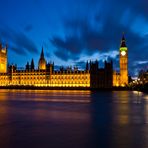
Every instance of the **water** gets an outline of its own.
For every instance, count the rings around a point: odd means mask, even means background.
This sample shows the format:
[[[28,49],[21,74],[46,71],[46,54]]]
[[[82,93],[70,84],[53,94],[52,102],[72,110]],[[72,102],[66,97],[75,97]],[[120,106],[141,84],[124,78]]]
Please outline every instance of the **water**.
[[[148,147],[148,95],[142,93],[125,91],[103,92],[77,91],[37,91],[33,90],[29,91],[21,90],[0,90],[0,148],[74,148],[141,148]]]

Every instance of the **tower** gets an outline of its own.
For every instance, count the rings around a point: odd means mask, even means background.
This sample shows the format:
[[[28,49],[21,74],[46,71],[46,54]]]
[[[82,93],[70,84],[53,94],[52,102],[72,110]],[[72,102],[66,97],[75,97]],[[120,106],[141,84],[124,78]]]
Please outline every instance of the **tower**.
[[[120,47],[119,51],[120,57],[120,86],[124,86],[128,84],[128,49],[126,45],[126,42],[124,34],[123,34]]]
[[[34,64],[34,60],[32,58],[31,63],[31,70],[34,70],[35,68]]]
[[[43,46],[42,49],[40,57],[38,64],[39,71],[40,70],[45,70],[46,68],[46,61],[44,57],[44,55]]]
[[[1,42],[0,45],[0,73],[6,73],[7,71],[7,46],[3,48]]]

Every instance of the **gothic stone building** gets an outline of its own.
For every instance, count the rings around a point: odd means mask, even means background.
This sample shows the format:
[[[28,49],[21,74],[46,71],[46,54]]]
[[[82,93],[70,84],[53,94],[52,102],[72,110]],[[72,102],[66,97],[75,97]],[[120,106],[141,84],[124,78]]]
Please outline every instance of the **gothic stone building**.
[[[119,50],[119,61],[120,71],[119,73],[115,71],[113,73],[113,86],[117,86],[115,87],[121,86],[123,87],[127,85],[128,83],[128,49],[126,45],[126,41],[124,35],[125,34],[123,34]]]
[[[42,49],[38,64],[38,68],[36,70],[35,68],[33,58],[30,65],[28,61],[24,70],[18,70],[16,65],[11,65],[7,66],[7,47],[3,48],[1,44],[0,45],[0,86],[21,86],[26,87],[24,86],[41,87],[58,87],[62,89],[62,87],[70,88],[111,88],[114,86],[125,86],[127,83],[128,72],[127,67],[127,48],[125,44],[125,40],[123,36],[121,43],[120,52],[119,50],[120,56],[120,74],[116,73],[113,69],[113,65],[112,61],[109,62],[105,61],[104,64],[104,68],[99,68],[99,64],[98,61],[86,63],[86,69],[84,70],[78,70],[78,68],[74,67],[73,69],[69,67],[70,68],[65,69],[62,67],[58,70],[54,70],[54,63],[47,63],[45,59],[44,54],[43,47]]]

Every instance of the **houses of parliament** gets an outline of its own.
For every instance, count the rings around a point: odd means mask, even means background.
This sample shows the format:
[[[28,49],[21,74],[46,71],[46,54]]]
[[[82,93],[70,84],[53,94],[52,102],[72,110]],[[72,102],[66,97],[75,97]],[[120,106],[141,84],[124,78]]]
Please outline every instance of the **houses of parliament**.
[[[42,49],[40,57],[38,63],[38,67],[39,68],[35,69],[33,58],[30,64],[28,61],[25,67],[24,70],[20,70],[16,68],[18,67],[14,65],[7,65],[7,47],[2,47],[2,44],[0,44],[0,87],[15,86],[20,87],[18,86],[28,87],[26,86],[33,87],[46,87],[53,88],[51,87],[58,88],[83,88],[92,88],[96,89],[103,88],[111,88],[115,86],[117,87],[121,86],[123,87],[127,85],[128,83],[128,49],[126,45],[126,41],[123,33],[119,50],[119,58],[120,72],[117,72],[113,70],[113,62],[111,61],[105,61],[104,64],[104,68],[100,68],[99,65],[98,61],[92,62],[91,61],[86,63],[86,67],[84,70],[80,70],[76,67],[73,68],[69,67],[65,70],[62,66],[59,70],[54,70],[54,63],[47,63],[45,58],[44,55],[44,51],[42,47]]]

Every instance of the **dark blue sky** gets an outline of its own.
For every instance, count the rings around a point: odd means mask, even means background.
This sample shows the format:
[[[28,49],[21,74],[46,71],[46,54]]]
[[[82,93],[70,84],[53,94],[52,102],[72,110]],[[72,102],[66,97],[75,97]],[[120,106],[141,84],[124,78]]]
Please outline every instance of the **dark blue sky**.
[[[45,56],[47,61],[54,61],[56,65],[76,65],[82,67],[87,60],[97,60],[104,61],[102,60],[113,58],[114,64],[114,69],[117,69],[118,65],[118,54],[122,32],[125,32],[125,34],[129,51],[129,62],[130,74],[136,74],[141,68],[148,69],[148,0],[126,0],[122,1],[118,0],[0,0],[0,40],[3,44],[8,43],[8,60],[10,64],[15,63],[20,67],[25,65],[27,61],[31,61],[33,57],[37,68],[37,66],[42,46],[44,47]]]

